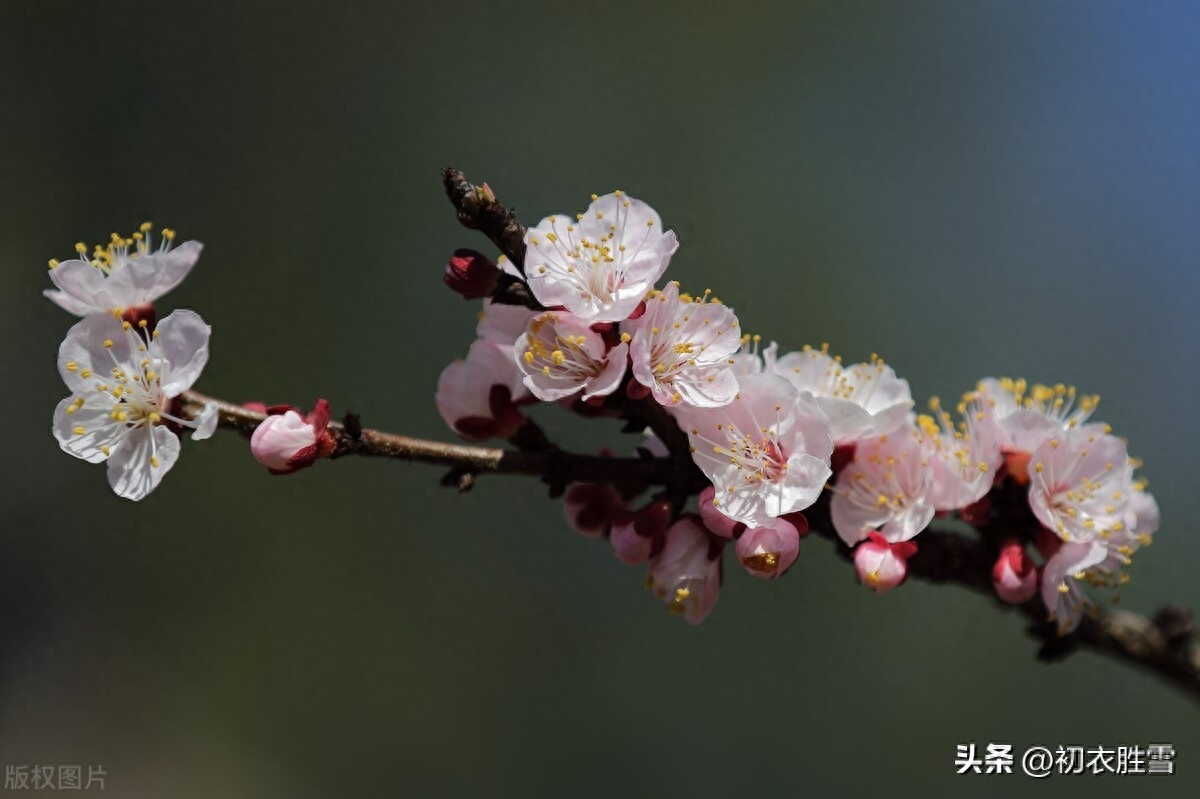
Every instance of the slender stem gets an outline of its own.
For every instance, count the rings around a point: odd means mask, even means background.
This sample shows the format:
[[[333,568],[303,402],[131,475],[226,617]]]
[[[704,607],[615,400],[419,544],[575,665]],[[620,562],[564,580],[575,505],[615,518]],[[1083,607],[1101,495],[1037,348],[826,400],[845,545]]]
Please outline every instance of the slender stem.
[[[370,429],[348,430],[345,424],[331,423],[328,428],[337,441],[332,458],[351,455],[387,458],[452,467],[470,473],[521,474],[552,479],[557,482],[592,482],[618,484],[668,484],[676,479],[668,459],[609,458],[598,456],[567,453],[552,447],[530,451],[463,445],[422,439]],[[179,397],[180,409],[185,418],[194,418],[207,403],[216,403],[218,410],[218,426],[248,435],[266,418],[266,414],[189,390]]]

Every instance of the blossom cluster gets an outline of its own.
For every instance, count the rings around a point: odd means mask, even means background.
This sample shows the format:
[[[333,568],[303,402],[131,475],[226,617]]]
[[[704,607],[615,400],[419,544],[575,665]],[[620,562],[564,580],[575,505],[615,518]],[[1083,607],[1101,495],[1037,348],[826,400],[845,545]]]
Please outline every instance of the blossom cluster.
[[[182,431],[189,428],[195,441],[210,437],[218,422],[218,403],[206,400],[198,413],[185,415],[181,399],[199,377],[208,360],[211,329],[196,312],[182,308],[159,320],[154,302],[181,283],[198,261],[203,245],[191,240],[174,247],[176,233],[164,228],[156,248],[152,223],[145,223],[128,237],[113,233],[108,243],[90,250],[82,243],[76,244],[76,259],[49,261],[49,275],[56,288],[43,292],[52,302],[81,318],[68,332],[59,349],[58,370],[71,394],[56,405],[51,430],[64,451],[90,463],[106,462],[109,484],[118,496],[134,501],[143,499],[158,486],[180,455]],[[334,442],[328,430],[329,405],[322,399],[306,418],[291,407],[246,403],[247,407],[268,415],[251,437],[251,452],[274,474],[287,474],[333,452]]]
[[[195,383],[207,362],[211,329],[194,310],[178,310],[159,321],[153,303],[181,282],[198,260],[203,246],[193,240],[174,247],[175,231],[164,228],[158,248],[154,246],[152,224],[146,223],[128,237],[113,233],[108,244],[89,250],[83,243],[76,244],[76,259],[49,261],[49,275],[56,288],[43,293],[57,305],[81,318],[68,332],[59,349],[57,364],[60,375],[71,393],[56,405],[52,431],[64,451],[90,463],[106,463],[109,484],[118,496],[138,501],[151,492],[174,465],[181,450],[180,434],[187,427],[197,441],[211,436],[217,422],[217,405],[209,403],[195,418],[187,418],[179,411],[178,397]]]
[[[1019,380],[985,378],[956,405],[957,418],[932,399],[928,414],[917,414],[909,384],[877,356],[846,364],[825,345],[781,353],[779,346],[745,334],[734,311],[706,291],[695,295],[663,277],[680,243],[648,204],[617,191],[593,200],[583,213],[550,215],[526,232],[524,266],[458,250],[446,266],[445,283],[467,299],[484,299],[476,339],[465,358],[448,366],[437,383],[436,404],[448,425],[466,439],[512,438],[527,420],[521,409],[538,402],[555,403],[582,415],[622,415],[630,403],[656,403],[687,438],[692,461],[708,482],[694,511],[663,493],[639,505],[612,485],[575,484],[565,494],[567,521],[583,535],[607,539],[622,562],[648,565],[647,585],[672,611],[697,624],[713,609],[722,579],[723,549],[730,542],[743,569],[758,578],[777,579],[793,566],[809,524],[804,513],[820,502],[853,562],[860,583],[880,594],[903,583],[920,545],[916,539],[936,519],[954,514],[989,531],[992,492],[1025,490],[1035,533],[1000,535],[996,542],[995,590],[1003,601],[1023,604],[1038,595],[1062,634],[1074,629],[1089,603],[1082,585],[1115,586],[1129,579],[1124,567],[1158,527],[1158,511],[1121,439],[1090,419],[1098,399],[1064,386],[1029,385]],[[490,299],[501,274],[525,281],[541,308],[507,305]],[[666,455],[663,442],[651,438],[645,448]]]

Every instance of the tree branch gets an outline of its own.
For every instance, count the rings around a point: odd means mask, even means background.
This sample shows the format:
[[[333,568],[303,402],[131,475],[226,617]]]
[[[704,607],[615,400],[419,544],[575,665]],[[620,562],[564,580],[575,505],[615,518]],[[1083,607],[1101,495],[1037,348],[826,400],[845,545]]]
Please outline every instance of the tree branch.
[[[638,483],[664,485],[677,480],[668,459],[611,458],[563,452],[554,447],[525,451],[455,444],[421,439],[365,428],[350,431],[344,424],[330,423],[329,429],[336,441],[332,459],[351,455],[386,458],[452,467],[475,474],[521,474],[542,477],[558,482],[592,482],[618,485]],[[178,398],[180,412],[185,418],[194,419],[207,403],[216,403],[218,410],[218,426],[249,436],[265,418],[266,414],[188,390]]]

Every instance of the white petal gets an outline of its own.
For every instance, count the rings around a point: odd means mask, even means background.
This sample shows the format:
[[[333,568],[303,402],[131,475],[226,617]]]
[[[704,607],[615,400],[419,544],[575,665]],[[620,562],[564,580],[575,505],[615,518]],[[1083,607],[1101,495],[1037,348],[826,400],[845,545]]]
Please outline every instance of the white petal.
[[[180,452],[180,443],[178,437],[164,426],[142,427],[129,431],[125,439],[108,460],[108,478],[110,486],[118,496],[135,501],[142,499],[158,486],[163,477],[174,465]]]
[[[164,369],[162,391],[165,397],[174,397],[191,387],[202,371],[208,359],[208,342],[211,329],[197,313],[181,308],[160,321],[156,330],[157,342],[163,357],[169,366]]]
[[[869,532],[876,530],[886,522],[890,515],[889,509],[885,507],[873,507],[861,505],[852,501],[842,493],[835,493],[830,504],[832,522],[839,536],[847,545],[852,546],[858,542],[864,540]]]
[[[83,302],[61,290],[55,289],[45,289],[42,294],[60,307],[69,312],[80,317],[105,312],[107,309],[95,305],[89,302]]]
[[[74,300],[73,306],[78,309],[89,308],[85,313],[93,313],[107,311],[114,306],[108,289],[106,276],[87,261],[72,259],[61,263],[48,272],[53,283],[68,297]],[[68,310],[79,313],[57,299],[52,295],[46,295]]]
[[[603,370],[584,384],[583,400],[610,394],[618,388],[624,375],[628,361],[628,344],[622,343],[610,351],[607,356],[607,362]]]
[[[157,252],[131,259],[124,268],[112,274],[107,280],[112,295],[120,300],[120,304],[126,307],[153,302],[177,286],[188,274],[199,258],[203,245],[195,241],[188,241],[166,252]]]
[[[119,321],[108,314],[99,314],[86,317],[75,324],[68,332],[60,347],[57,361],[59,372],[66,385],[72,390],[81,393],[93,392],[97,384],[111,377],[114,359],[123,364],[131,361],[130,342]],[[104,344],[105,340],[112,341],[112,348],[105,348]]]
[[[111,402],[103,402],[98,394],[85,395],[85,406],[76,407],[76,397],[68,397],[59,402],[55,410],[53,420],[53,432],[63,450],[76,457],[91,463],[103,462],[120,442],[125,432],[125,424],[111,419]]]
[[[191,435],[192,440],[203,440],[212,436],[216,429],[219,420],[218,415],[218,404],[211,402],[206,404],[201,412],[193,421],[196,426]]]

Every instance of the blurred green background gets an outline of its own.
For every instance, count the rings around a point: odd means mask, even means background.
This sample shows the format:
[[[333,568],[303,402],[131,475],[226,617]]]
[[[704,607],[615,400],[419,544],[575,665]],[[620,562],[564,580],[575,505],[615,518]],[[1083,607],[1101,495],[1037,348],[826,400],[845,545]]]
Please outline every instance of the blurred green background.
[[[1099,416],[1131,440],[1165,516],[1157,544],[1139,557],[1123,604],[1146,613],[1168,600],[1199,606],[1196,474],[1200,259],[1200,13],[1193,4],[1076,2],[543,4],[538,3],[6,3],[0,7],[6,38],[0,53],[0,301],[1,365],[18,390],[4,392],[7,464],[0,494],[0,763],[102,763],[109,795],[136,797],[783,795],[1130,795],[1196,796],[1200,785],[1200,708],[1152,679],[1087,653],[1041,666],[1018,618],[958,590],[913,584],[880,598],[859,587],[825,541],[811,540],[784,581],[762,584],[731,567],[715,614],[697,629],[669,616],[605,544],[575,536],[535,480],[484,479],[466,496],[438,487],[434,468],[348,460],[273,479],[229,433],[187,450],[160,489],[138,506],[112,496],[102,470],[61,453],[49,433],[51,409],[64,392],[52,362],[71,318],[41,298],[46,260],[152,218],[206,244],[199,267],[161,306],[196,308],[213,326],[212,359],[197,388],[222,397],[309,405],[319,395],[375,426],[431,437],[447,436],[432,399],[438,372],[470,344],[476,308],[442,289],[439,272],[454,247],[489,245],[458,225],[440,190],[438,168],[449,162],[491,186],[530,223],[618,186],[652,204],[683,241],[669,274],[693,290],[711,287],[738,311],[744,327],[791,348],[826,340],[852,361],[879,351],[924,399],[956,395],[990,373],[1072,383],[1104,397]],[[1178,773],[1173,778],[954,776],[956,743],[1176,744]],[[612,424],[581,425],[548,407],[540,418],[571,447],[625,446]]]

